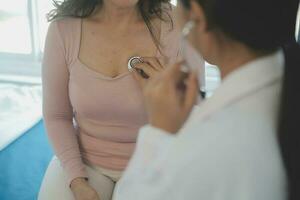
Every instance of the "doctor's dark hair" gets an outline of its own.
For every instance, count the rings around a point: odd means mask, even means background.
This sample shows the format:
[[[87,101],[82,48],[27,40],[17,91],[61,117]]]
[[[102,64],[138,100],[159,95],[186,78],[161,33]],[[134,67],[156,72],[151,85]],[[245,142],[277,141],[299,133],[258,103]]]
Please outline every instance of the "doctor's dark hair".
[[[69,17],[85,18],[90,16],[97,8],[101,8],[101,5],[103,5],[103,0],[60,0],[62,1],[57,0],[53,0],[53,5],[54,3],[55,8],[48,13],[47,17],[48,21],[52,21],[58,18]],[[158,39],[153,31],[153,26],[151,23],[151,19],[156,17],[171,24],[171,28],[173,28],[173,22],[169,12],[172,8],[169,0],[139,0],[137,5],[141,15],[151,35],[154,42],[158,48],[160,44]]]
[[[279,116],[278,139],[281,149],[281,151],[287,174],[288,182],[288,200],[300,200],[300,164],[299,160],[300,144],[300,131],[299,127],[300,123],[300,53],[300,46],[296,42],[295,37],[296,17],[299,4],[299,0],[194,0],[201,6],[205,14],[209,31],[214,31],[223,33],[227,37],[245,44],[251,49],[258,52],[271,53],[282,47],[285,55],[285,67]],[[183,5],[189,8],[190,4],[189,0],[182,0]]]

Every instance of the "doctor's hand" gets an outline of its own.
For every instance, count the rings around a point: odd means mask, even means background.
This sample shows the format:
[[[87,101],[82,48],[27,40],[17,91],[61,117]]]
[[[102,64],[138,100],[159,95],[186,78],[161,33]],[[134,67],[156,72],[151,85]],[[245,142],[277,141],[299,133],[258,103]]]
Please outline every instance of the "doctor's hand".
[[[146,82],[162,72],[164,70],[165,66],[165,65],[161,63],[165,62],[163,60],[156,57],[142,57],[141,60],[143,62],[138,63],[134,65],[134,77],[138,80],[140,84],[145,85]]]
[[[168,67],[161,73],[146,82],[140,82],[143,88],[144,98],[146,108],[151,125],[171,133],[176,133],[182,127],[184,123],[187,119],[191,111],[197,100],[198,88],[196,72],[192,72],[188,74],[184,73],[180,70],[181,68],[181,63]]]

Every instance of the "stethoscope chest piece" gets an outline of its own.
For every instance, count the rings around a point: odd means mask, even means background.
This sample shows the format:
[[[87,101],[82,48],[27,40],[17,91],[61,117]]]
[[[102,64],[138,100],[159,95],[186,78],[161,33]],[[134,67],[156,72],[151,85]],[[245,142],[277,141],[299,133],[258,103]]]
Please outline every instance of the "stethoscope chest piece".
[[[139,63],[143,62],[141,61],[141,57],[137,56],[135,56],[131,57],[128,61],[128,69],[131,73],[134,69],[134,65],[138,63]]]

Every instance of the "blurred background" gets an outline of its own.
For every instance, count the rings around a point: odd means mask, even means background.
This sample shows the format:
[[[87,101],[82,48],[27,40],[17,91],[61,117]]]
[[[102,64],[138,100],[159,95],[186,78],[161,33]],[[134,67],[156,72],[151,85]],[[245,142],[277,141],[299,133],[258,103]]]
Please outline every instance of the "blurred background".
[[[41,93],[41,62],[43,55],[44,42],[48,26],[46,15],[53,7],[52,0],[0,0],[0,200],[29,200],[36,199],[36,195],[39,189],[42,178],[50,159],[53,154],[46,137],[42,117],[41,104],[42,100]],[[206,77],[208,89],[211,94],[220,82],[220,75],[216,67],[207,64]],[[298,14],[298,23],[295,37],[300,40],[299,28],[300,16]],[[176,6],[176,0],[171,1]]]
[[[42,118],[41,104],[42,100],[41,93],[41,61],[43,53],[43,46],[48,25],[45,15],[53,8],[51,0],[0,0],[0,200],[32,200],[36,199],[44,173],[53,154],[45,134]]]

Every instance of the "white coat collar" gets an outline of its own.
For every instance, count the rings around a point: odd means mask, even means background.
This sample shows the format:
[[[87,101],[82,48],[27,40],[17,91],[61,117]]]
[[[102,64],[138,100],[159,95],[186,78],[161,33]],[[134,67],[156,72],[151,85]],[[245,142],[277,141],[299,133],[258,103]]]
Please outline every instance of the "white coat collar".
[[[284,55],[282,50],[279,50],[271,55],[263,57],[246,64],[230,74],[224,79],[219,87],[211,97],[203,102],[197,110],[197,120],[202,119],[208,117],[213,113],[223,108],[223,107],[240,100],[254,93],[260,89],[265,87],[273,83],[282,79],[284,66]]]

